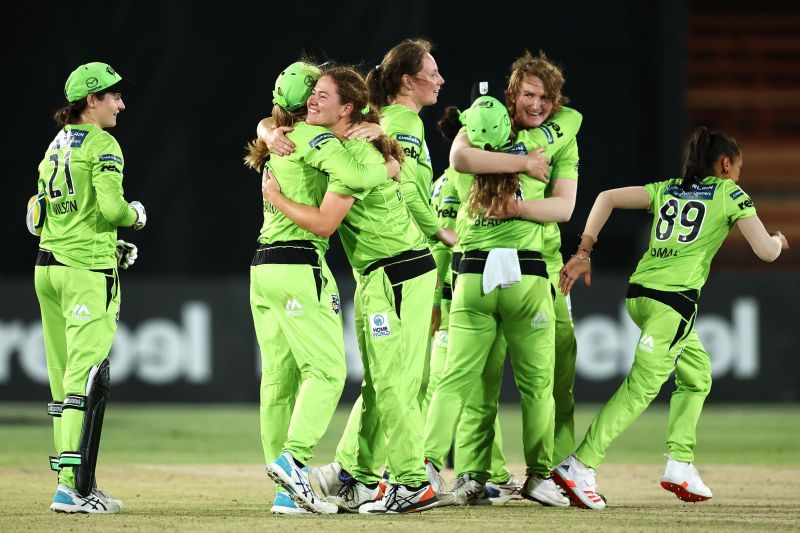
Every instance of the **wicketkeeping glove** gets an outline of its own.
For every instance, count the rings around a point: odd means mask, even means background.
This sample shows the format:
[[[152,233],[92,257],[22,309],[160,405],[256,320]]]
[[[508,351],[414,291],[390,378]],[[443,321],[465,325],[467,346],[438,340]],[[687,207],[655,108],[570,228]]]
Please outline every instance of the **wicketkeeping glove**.
[[[138,257],[138,247],[131,243],[128,243],[122,240],[117,240],[116,247],[116,255],[118,268],[126,269],[134,263]]]
[[[134,201],[130,203],[131,208],[135,210],[137,214],[137,219],[133,226],[137,230],[142,229],[146,224],[147,218],[144,206],[138,201]]]

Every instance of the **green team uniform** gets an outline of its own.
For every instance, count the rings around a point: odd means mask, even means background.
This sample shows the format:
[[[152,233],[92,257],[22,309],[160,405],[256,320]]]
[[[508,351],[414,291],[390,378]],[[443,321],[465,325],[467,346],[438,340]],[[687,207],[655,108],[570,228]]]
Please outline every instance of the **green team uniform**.
[[[381,124],[387,136],[397,141],[404,150],[405,160],[401,170],[401,190],[405,201],[415,221],[425,236],[431,239],[440,228],[439,221],[430,200],[430,190],[433,174],[430,156],[425,139],[424,126],[418,114],[402,104],[392,104],[381,109],[382,120]]]
[[[575,449],[574,422],[574,398],[573,389],[576,370],[577,345],[572,317],[570,296],[557,289],[554,302],[555,316],[555,362],[553,392],[555,407],[554,452],[554,464],[558,464]],[[545,190],[545,197],[550,197],[555,183],[559,180],[578,180],[579,153],[575,135],[580,125],[580,120],[576,121],[574,116],[567,118],[563,112],[553,118],[562,126],[558,131],[543,130],[553,135],[563,134],[572,137],[551,157],[550,170],[550,182]],[[559,274],[563,264],[560,232],[557,222],[544,223],[544,244],[542,254],[547,265],[548,276],[554,287],[558,288]],[[531,132],[523,131],[517,138],[517,142],[521,140],[532,148],[539,139],[531,139]],[[538,129],[533,131],[538,135]]]
[[[697,422],[711,385],[711,367],[709,358],[694,329],[699,294],[708,277],[711,261],[732,227],[738,220],[757,215],[751,199],[731,180],[710,176],[684,191],[679,179],[645,185],[650,201],[649,209],[654,215],[649,246],[630,279],[626,302],[629,315],[641,330],[634,361],[629,374],[612,397],[596,416],[576,452],[578,460],[595,469],[603,460],[607,446],[637,418],[651,402],[674,369],[676,374],[676,387],[670,402],[667,442],[670,457],[678,461],[693,462]]]
[[[288,451],[299,461],[306,462],[313,456],[312,449],[324,433],[340,397],[346,375],[341,311],[338,288],[324,257],[329,240],[300,228],[265,200],[264,220],[259,239],[259,245],[251,266],[250,303],[262,358],[262,373],[260,397],[261,438],[266,462],[272,462],[281,452]],[[297,147],[289,157],[272,156],[268,165],[281,184],[282,194],[297,203],[320,206],[329,178],[342,180],[354,186],[362,183],[376,185],[387,181],[384,163],[363,164],[355,160],[332,133],[324,128],[299,122],[287,136]]]
[[[508,476],[490,460],[502,456],[501,450],[492,451],[497,405],[496,401],[502,379],[502,364],[506,351],[496,346],[489,352],[492,342],[502,333],[515,335],[514,342],[509,342],[516,380],[522,396],[525,454],[529,472],[547,476],[552,462],[553,403],[540,396],[542,386],[552,394],[554,323],[552,300],[553,288],[549,281],[543,284],[538,276],[547,273],[545,263],[537,258],[537,253],[544,249],[544,225],[518,220],[494,221],[470,217],[458,239],[465,251],[486,251],[496,248],[512,248],[525,251],[520,254],[523,275],[522,282],[481,297],[480,253],[466,276],[458,275],[459,280],[464,279],[464,293],[457,280],[450,320],[450,333],[445,376],[434,394],[442,392],[442,410],[452,410],[463,405],[463,398],[454,399],[474,387],[476,376],[483,374],[484,397],[483,407],[478,410],[486,418],[472,421],[474,446],[467,444],[460,455],[465,457],[461,473],[468,473],[473,480],[484,481]],[[578,154],[574,136],[581,122],[580,114],[566,107],[560,115],[564,122],[554,122],[558,115],[540,128],[521,132],[507,152],[525,154],[539,146],[547,147],[545,154],[554,162],[565,160],[567,155]],[[435,463],[447,453],[443,428],[450,429],[450,420],[432,407],[426,427],[426,456]],[[544,198],[546,185],[522,175],[518,197],[525,199]],[[473,176],[461,175],[457,187],[461,198],[468,198]],[[532,292],[521,291],[514,301],[510,293],[523,287]],[[537,354],[535,359],[523,354],[526,349]],[[532,440],[537,434],[541,440],[534,444]],[[442,383],[447,383],[448,391],[442,390]],[[464,299],[456,304],[457,294]],[[522,347],[531,343],[538,348]],[[494,319],[500,315],[500,324]],[[487,400],[491,394],[495,401]]]
[[[87,385],[91,369],[107,358],[116,331],[120,305],[120,292],[115,252],[118,226],[133,226],[138,216],[124,199],[122,185],[124,161],[119,145],[109,133],[92,124],[66,125],[53,140],[39,166],[38,191],[47,195],[46,215],[35,270],[35,287],[41,311],[49,380],[53,402],[49,405],[48,413],[54,416],[54,438],[57,457],[50,457],[51,467],[59,472],[59,482],[75,489],[74,469],[70,468],[80,464],[80,447],[85,404],[69,400],[87,395]]]
[[[355,326],[364,369],[360,398],[356,401],[336,453],[336,460],[354,477],[364,483],[378,482],[383,465],[388,465],[394,483],[417,486],[426,481],[422,443],[423,421],[416,398],[422,377],[436,276],[435,267],[424,236],[419,230],[406,206],[398,183],[389,180],[376,187],[365,186],[356,188],[338,179],[331,179],[327,191],[353,197],[355,201],[339,228],[340,238],[356,279],[355,306]],[[343,143],[358,161],[383,163],[383,157],[370,143],[360,140]]]

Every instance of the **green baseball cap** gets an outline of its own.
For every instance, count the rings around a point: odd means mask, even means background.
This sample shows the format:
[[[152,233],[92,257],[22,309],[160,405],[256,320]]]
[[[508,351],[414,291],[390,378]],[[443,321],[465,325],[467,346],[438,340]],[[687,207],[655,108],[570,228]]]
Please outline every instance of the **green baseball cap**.
[[[121,81],[122,77],[108,64],[100,62],[92,62],[80,66],[73,71],[68,78],[65,85],[65,95],[68,102],[74,102],[86,97],[89,93],[96,93],[105,90]]]
[[[490,96],[481,96],[476,99],[464,113],[464,122],[470,142],[477,147],[484,148],[488,143],[493,149],[498,149],[507,143],[511,130],[511,124],[509,115],[505,105],[495,98]]]
[[[282,71],[276,80],[273,92],[273,103],[289,111],[294,111],[305,105],[317,80],[321,74],[319,68],[308,63],[302,62],[295,62]]]

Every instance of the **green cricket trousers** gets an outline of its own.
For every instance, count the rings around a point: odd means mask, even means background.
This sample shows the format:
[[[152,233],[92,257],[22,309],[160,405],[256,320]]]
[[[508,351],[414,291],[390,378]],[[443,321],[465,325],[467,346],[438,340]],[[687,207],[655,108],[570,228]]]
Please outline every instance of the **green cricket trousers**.
[[[612,397],[595,417],[583,441],[576,451],[577,458],[587,466],[595,468],[603,461],[607,447],[647,408],[671,373],[675,369],[677,387],[671,397],[667,435],[667,445],[670,457],[678,461],[693,462],[696,439],[696,428],[703,404],[711,386],[711,369],[710,360],[693,327],[697,309],[698,292],[694,290],[675,292],[660,291],[632,283],[628,290],[626,303],[629,315],[641,330],[633,364],[628,375]]]

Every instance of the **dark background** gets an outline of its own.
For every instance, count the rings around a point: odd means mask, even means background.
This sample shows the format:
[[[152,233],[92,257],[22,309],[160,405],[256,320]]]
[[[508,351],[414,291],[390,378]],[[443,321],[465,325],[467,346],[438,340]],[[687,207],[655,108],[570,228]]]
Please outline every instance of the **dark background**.
[[[119,233],[141,246],[136,276],[189,276],[246,273],[261,222],[260,176],[242,166],[243,145],[254,136],[257,121],[271,112],[271,89],[279,71],[302,53],[368,67],[378,63],[389,48],[406,37],[425,37],[435,42],[434,56],[446,81],[438,104],[422,111],[436,175],[447,165],[447,148],[433,127],[445,105],[466,106],[472,82],[483,78],[506,79],[511,62],[525,50],[542,50],[563,67],[567,81],[564,92],[585,116],[579,139],[581,159],[580,191],[573,221],[564,227],[565,244],[573,246],[594,198],[602,189],[672,177],[678,172],[686,118],[682,102],[685,80],[683,68],[686,2],[629,0],[610,2],[532,2],[467,11],[460,3],[413,1],[381,4],[363,1],[335,3],[313,1],[293,4],[237,1],[199,5],[192,2],[35,3],[15,4],[7,20],[3,55],[5,119],[7,189],[0,221],[6,250],[12,250],[1,263],[4,274],[28,274],[35,256],[36,242],[23,230],[21,208],[34,191],[37,165],[56,131],[51,114],[64,103],[63,85],[71,70],[88,61],[105,61],[138,86],[122,95],[127,107],[111,132],[119,141],[126,159],[124,184],[127,200],[139,200],[147,207],[149,226],[140,234],[124,229]],[[645,219],[623,212],[603,233],[610,266],[631,268],[639,251],[628,242],[639,234],[629,222]],[[339,248],[334,245],[333,268],[345,268]]]
[[[700,308],[710,355],[717,369],[711,401],[798,401],[800,390],[795,308],[800,264],[800,7],[792,0],[642,0],[536,2],[487,4],[467,10],[465,2],[230,2],[201,5],[191,2],[27,2],[4,7],[1,44],[4,168],[0,225],[3,249],[0,276],[0,401],[42,399],[47,389],[32,271],[38,243],[23,226],[23,206],[35,189],[38,164],[57,130],[50,117],[64,103],[63,84],[73,68],[90,61],[106,61],[136,86],[122,95],[127,106],[113,131],[125,154],[125,198],[140,201],[147,207],[149,225],[141,232],[121,228],[119,237],[139,244],[140,257],[132,271],[123,273],[124,314],[114,347],[115,399],[126,401],[257,401],[257,352],[247,298],[248,269],[262,220],[259,176],[243,166],[244,144],[254,136],[257,121],[270,113],[273,82],[281,69],[304,54],[370,68],[392,46],[406,37],[426,37],[435,43],[433,54],[446,81],[438,104],[422,111],[436,176],[445,169],[448,149],[433,128],[445,105],[466,106],[471,83],[479,79],[504,79],[513,60],[525,50],[542,50],[563,67],[567,81],[563,91],[584,117],[580,134],[580,184],[573,219],[562,226],[563,253],[570,254],[596,195],[602,190],[675,177],[680,173],[682,146],[694,126],[706,125],[737,137],[746,157],[741,179],[769,230],[781,229],[795,246],[772,265],[759,262],[736,229],[717,255]],[[605,401],[626,374],[633,345],[621,309],[626,280],[646,244],[651,219],[645,212],[614,212],[593,255],[593,288],[576,288],[572,303],[579,335],[579,373],[574,392],[578,401]],[[348,308],[353,280],[338,243],[327,254]],[[516,399],[509,372],[502,392],[505,400]],[[209,324],[188,319],[187,309],[201,309]],[[198,377],[195,364],[206,355],[210,374]],[[357,394],[357,374],[347,383],[345,401]],[[748,373],[738,367],[755,353],[758,367]],[[611,362],[617,370],[603,377],[595,372]],[[608,324],[595,338],[586,333],[598,324]],[[627,338],[608,345],[610,332]],[[755,313],[736,314],[743,305]]]

